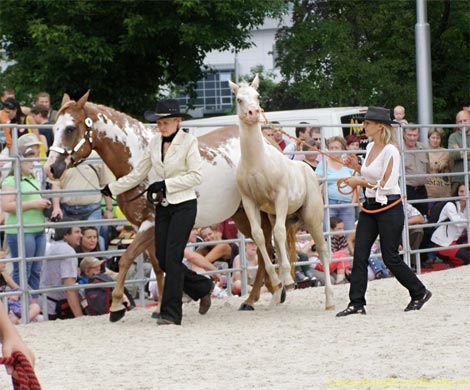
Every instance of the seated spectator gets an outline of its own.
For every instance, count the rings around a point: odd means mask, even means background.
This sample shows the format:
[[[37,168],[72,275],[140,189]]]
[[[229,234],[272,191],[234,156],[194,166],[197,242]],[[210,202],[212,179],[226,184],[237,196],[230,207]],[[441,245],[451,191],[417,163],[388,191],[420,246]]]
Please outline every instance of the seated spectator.
[[[406,203],[405,213],[407,217],[409,228],[409,242],[411,250],[416,250],[420,248],[423,238],[424,233],[422,227],[418,228],[412,226],[425,223],[424,215],[420,213],[418,209],[409,203]]]
[[[313,239],[309,239],[302,237],[297,237],[296,243],[297,257],[298,255],[297,261],[302,262],[309,261],[316,264],[319,260],[318,252],[317,254],[316,250],[315,243]],[[295,268],[296,283],[302,283],[308,281],[316,281],[316,278],[314,274],[314,264],[306,264],[304,265],[297,265]],[[305,225],[301,224],[298,229],[297,235],[304,235],[308,234]]]
[[[254,242],[246,242],[245,247],[245,256],[247,263],[247,283],[248,293],[250,292],[254,284],[256,276],[258,263],[257,246]],[[241,295],[242,291],[241,271],[234,271],[232,277],[232,294],[237,295]],[[237,269],[242,267],[240,255],[236,255],[234,259],[233,264],[233,268]],[[266,287],[262,285],[261,293],[268,291]],[[257,267],[252,269],[251,267]]]
[[[13,295],[8,297],[8,311],[9,317],[12,323],[16,325],[21,323],[21,295]],[[14,281],[10,275],[6,270],[6,263],[0,263],[0,293],[2,292],[20,290],[20,286]],[[41,309],[38,303],[31,301],[29,305],[29,321],[34,322],[42,319],[42,315],[41,317],[40,314]],[[0,259],[6,258],[6,253],[2,250],[0,250]]]
[[[324,223],[325,228],[329,223],[328,217],[337,217],[341,218],[346,230],[351,230],[354,228],[355,214],[355,206],[344,207],[357,202],[356,196],[350,187],[346,187],[343,192],[352,192],[349,194],[340,193],[337,186],[338,179],[353,176],[353,170],[345,166],[338,160],[342,157],[338,154],[334,154],[335,159],[324,157],[317,166],[316,173],[321,179],[327,178],[323,184],[327,189],[327,194],[329,207],[329,212],[325,212]],[[343,137],[335,136],[327,139],[326,144],[329,151],[335,152],[345,150],[346,142]]]
[[[92,282],[92,276],[99,275],[103,282],[110,282],[114,280],[108,275],[100,271],[105,264],[106,260],[101,260],[95,257],[87,257],[83,258],[80,264],[80,274],[77,280],[78,284],[88,284]],[[132,296],[126,288],[124,288],[123,303],[129,311],[136,306],[134,300]],[[82,296],[89,301],[86,304],[94,306],[89,300],[93,299],[89,294],[85,294],[85,292],[82,292]],[[110,300],[109,304],[111,303],[112,297],[110,296]]]
[[[80,241],[80,245],[74,248],[77,254],[84,253],[93,252],[97,252],[102,251],[99,242],[99,238],[98,229],[92,225],[87,227],[82,227],[81,230],[82,236]],[[97,259],[103,260],[102,263],[101,272],[106,274],[114,280],[118,277],[118,273],[112,271],[106,267],[106,264],[108,259],[99,255]],[[83,257],[79,257],[78,261],[80,266]]]
[[[226,240],[227,239],[237,239],[238,237],[238,230],[234,220],[230,218],[229,218],[223,222],[219,223],[218,226],[217,230],[221,233],[222,239]]]
[[[333,261],[333,259],[343,259],[350,256],[347,238],[343,232],[345,228],[344,223],[341,218],[335,217],[330,217],[330,232],[338,232],[331,235],[331,244],[332,260],[329,265],[330,273],[333,284],[342,284],[348,281],[347,277],[351,271],[351,263],[349,260]],[[320,263],[315,266],[315,270],[321,273],[315,272],[315,276],[324,284],[325,282],[325,278],[323,264]]]
[[[234,253],[238,250],[238,246],[234,244],[221,243],[213,245],[206,246],[202,246],[196,251],[200,254],[209,262],[214,264],[218,269],[231,268],[232,262],[234,257],[235,257]],[[200,235],[205,242],[218,241],[222,239],[221,234],[213,229],[211,226],[200,228]]]
[[[379,279],[391,277],[391,275],[389,271],[385,265],[381,257],[375,255],[380,254],[380,238],[378,237],[371,247],[370,256],[368,260],[368,280],[370,281],[375,279]],[[355,231],[351,233],[347,236],[349,251],[352,257],[354,254]],[[349,273],[346,273],[346,277],[349,278]]]
[[[450,221],[454,223],[439,225],[431,237],[431,241],[437,246],[437,255],[452,267],[457,267],[463,265],[468,265],[470,262],[470,255],[469,248],[460,248],[446,249],[450,246],[463,244],[467,243],[466,219],[468,214],[466,211],[466,202],[467,190],[465,184],[461,183],[458,187],[456,196],[461,198],[456,202],[448,201],[443,208],[439,216],[438,223]]]
[[[61,227],[55,229],[52,240],[46,249],[45,256],[54,256],[61,255],[67,257],[55,260],[44,260],[42,265],[41,280],[40,286],[43,288],[75,285],[78,277],[78,260],[74,248],[79,245],[81,237],[81,231],[80,227]],[[47,293],[47,303],[49,318],[51,320],[71,318],[82,316],[83,313],[78,292],[77,290],[68,290],[66,291],[56,291]]]

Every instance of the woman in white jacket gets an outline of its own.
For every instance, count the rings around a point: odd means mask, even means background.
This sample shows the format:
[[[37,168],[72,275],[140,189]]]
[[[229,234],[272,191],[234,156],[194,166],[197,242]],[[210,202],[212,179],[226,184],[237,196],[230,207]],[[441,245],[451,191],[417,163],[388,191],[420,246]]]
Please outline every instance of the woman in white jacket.
[[[152,169],[159,179],[148,187],[148,200],[155,205],[155,232],[156,254],[160,266],[165,273],[163,296],[161,302],[160,317],[157,321],[157,325],[180,325],[182,320],[182,299],[183,291],[193,299],[200,301],[199,313],[204,314],[210,309],[213,284],[211,280],[190,270],[182,264],[183,255],[191,230],[194,226],[197,210],[197,199],[195,187],[201,183],[202,177],[201,169],[202,163],[196,138],[180,129],[179,125],[183,117],[189,117],[184,113],[180,112],[179,103],[173,99],[159,101],[155,112],[145,112],[146,119],[157,124],[160,131],[151,140],[140,163],[127,175],[111,183],[102,190],[103,194],[110,196],[122,193],[138,185],[146,179]]]
[[[438,255],[452,266],[468,265],[470,261],[470,253],[469,248],[457,248],[447,249],[447,247],[467,243],[467,224],[468,212],[466,212],[466,200],[467,190],[463,182],[458,186],[457,195],[461,198],[456,202],[449,201],[442,209],[437,223],[450,221],[454,223],[444,224],[436,229],[432,235],[431,240],[436,246],[441,248],[437,252]]]

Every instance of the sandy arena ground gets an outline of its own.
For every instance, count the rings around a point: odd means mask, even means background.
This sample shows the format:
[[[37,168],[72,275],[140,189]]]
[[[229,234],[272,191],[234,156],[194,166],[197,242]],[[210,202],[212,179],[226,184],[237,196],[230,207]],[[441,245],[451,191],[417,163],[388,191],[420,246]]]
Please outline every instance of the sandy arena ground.
[[[204,317],[198,314],[198,303],[189,303],[184,306],[183,326],[156,326],[149,309],[137,309],[127,314],[121,322],[110,323],[107,316],[82,318],[71,320],[19,325],[19,331],[37,356],[35,370],[44,390],[72,390],[235,389],[470,389],[470,266],[427,274],[421,277],[434,296],[419,312],[402,312],[409,299],[406,291],[393,278],[369,283],[367,314],[335,319],[335,313],[347,306],[349,285],[334,286],[337,311],[325,312],[323,287],[289,291],[286,303],[273,310],[268,310],[270,295],[264,295],[254,312],[238,312],[242,298],[214,299],[212,309]],[[11,381],[4,371],[0,371],[0,389],[11,389]]]

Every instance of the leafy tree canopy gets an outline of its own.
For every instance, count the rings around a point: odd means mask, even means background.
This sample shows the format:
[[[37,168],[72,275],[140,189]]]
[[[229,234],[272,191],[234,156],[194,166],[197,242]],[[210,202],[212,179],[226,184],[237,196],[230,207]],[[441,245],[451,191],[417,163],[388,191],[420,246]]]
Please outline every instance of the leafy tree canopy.
[[[279,30],[277,39],[278,65],[285,80],[276,90],[271,109],[360,105],[374,105],[390,107],[400,104],[406,107],[408,120],[416,121],[416,68],[414,27],[416,22],[416,0],[385,1],[381,0],[354,0],[342,1],[320,0],[295,0],[293,10],[293,26]],[[468,10],[468,0],[427,1],[428,21],[430,25],[434,106],[434,123],[454,123],[455,113],[470,102],[470,48],[470,14]]]
[[[188,85],[193,88],[197,80],[203,77],[203,60],[210,50],[244,49],[250,45],[249,35],[251,30],[262,24],[266,16],[276,17],[286,10],[284,0],[241,0],[219,1],[195,0],[152,1],[138,0],[99,1],[83,0],[2,0],[0,11],[0,42],[6,58],[17,62],[1,76],[3,85],[15,88],[18,97],[27,103],[26,98],[42,90],[50,92],[56,107],[65,91],[75,98],[79,98],[90,88],[92,101],[108,105],[139,117],[145,110],[155,105],[155,98],[165,85]]]

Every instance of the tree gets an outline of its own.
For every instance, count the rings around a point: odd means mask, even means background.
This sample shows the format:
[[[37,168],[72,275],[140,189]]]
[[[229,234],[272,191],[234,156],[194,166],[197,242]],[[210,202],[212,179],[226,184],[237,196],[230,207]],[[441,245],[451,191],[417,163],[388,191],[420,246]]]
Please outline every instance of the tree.
[[[401,103],[407,108],[407,118],[414,120],[416,116],[416,71],[414,26],[416,22],[416,0],[398,0],[394,1],[366,0],[333,1],[329,0],[295,0],[293,10],[293,27],[280,29],[277,36],[278,65],[285,80],[279,90],[288,97],[283,101],[287,105],[294,102],[297,108],[360,105],[374,105],[390,107]],[[435,97],[434,104],[434,122],[453,122],[455,114],[463,105],[468,105],[470,92],[469,51],[469,24],[468,1],[447,1],[427,2],[429,23],[431,28],[433,93]]]
[[[213,1],[195,0],[149,1],[139,0],[99,1],[77,0],[62,1],[50,0],[2,0],[0,11],[0,28],[1,46],[7,59],[17,61],[2,76],[2,83],[15,88],[19,97],[25,100],[28,95],[44,90],[52,94],[56,106],[65,91],[77,99],[90,87],[93,101],[112,106],[135,116],[141,116],[144,110],[155,105],[155,98],[164,85],[187,85],[190,90],[204,74],[203,61],[207,53],[212,50],[243,49],[250,45],[249,34],[252,29],[261,24],[266,16],[276,17],[286,10],[284,0],[250,0]]]

